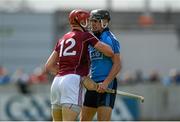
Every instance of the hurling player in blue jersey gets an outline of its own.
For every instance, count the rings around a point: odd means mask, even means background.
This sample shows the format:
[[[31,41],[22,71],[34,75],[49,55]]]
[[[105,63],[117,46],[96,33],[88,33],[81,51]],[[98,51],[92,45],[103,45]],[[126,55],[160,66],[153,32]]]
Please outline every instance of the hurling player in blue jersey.
[[[110,19],[110,15],[108,11],[106,10],[98,9],[96,10],[92,10],[90,14],[90,17],[91,29],[95,36],[101,40],[103,42],[109,45],[110,45],[113,50],[115,55],[111,58],[108,57],[104,55],[100,52],[94,48],[92,47],[89,48],[91,61],[90,77],[96,82],[100,84],[97,91],[87,91],[85,95],[84,105],[81,114],[81,118],[80,116],[81,121],[92,121],[94,116],[97,111],[97,117],[98,121],[110,121],[111,117],[112,109],[113,109],[116,96],[116,94],[105,93],[105,89],[109,88],[117,90],[117,84],[116,75],[120,72],[121,68],[120,46],[120,45],[118,41],[114,35],[109,29],[108,26]]]

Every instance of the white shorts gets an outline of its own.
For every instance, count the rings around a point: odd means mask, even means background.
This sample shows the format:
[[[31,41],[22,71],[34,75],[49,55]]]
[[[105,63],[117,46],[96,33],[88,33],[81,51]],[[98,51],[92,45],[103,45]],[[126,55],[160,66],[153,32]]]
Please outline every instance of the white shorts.
[[[57,76],[55,77],[51,86],[51,104],[54,105],[60,105],[60,106],[65,103],[72,104],[80,106],[82,106],[84,100],[84,96],[85,88],[84,90],[83,86],[80,81],[80,76],[75,74],[69,74],[67,75],[61,76]]]

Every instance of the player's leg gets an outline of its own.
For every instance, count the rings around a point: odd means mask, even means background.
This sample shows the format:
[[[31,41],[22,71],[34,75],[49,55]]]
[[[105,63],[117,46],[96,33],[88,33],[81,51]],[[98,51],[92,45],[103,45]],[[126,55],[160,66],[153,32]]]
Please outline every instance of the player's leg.
[[[60,98],[60,94],[58,88],[59,90],[59,82],[61,81],[61,77],[55,77],[51,86],[51,92],[50,97],[51,95],[51,113],[53,121],[62,121],[62,107],[60,105],[60,100],[59,102]]]
[[[98,96],[98,102],[97,115],[98,121],[110,121],[111,119],[112,110],[114,107],[115,100],[116,98],[116,94],[106,93],[99,93]],[[115,89],[116,91],[117,87],[117,81],[115,78],[109,85],[108,87],[112,89]]]
[[[110,107],[104,106],[100,106],[102,107],[98,107],[97,112],[97,117],[98,121],[110,121],[111,120],[112,108]]]
[[[83,87],[81,83],[80,82],[80,76],[78,75],[72,74],[68,74],[63,77],[63,81],[61,83],[60,91],[61,95],[61,99],[60,99],[62,107],[62,115],[63,121],[75,121],[81,110],[82,102],[83,104],[84,92]]]
[[[93,91],[91,91],[87,90],[85,96],[84,102],[81,113],[80,118],[81,121],[92,121],[95,114],[96,114],[97,108],[97,92]]]
[[[91,107],[83,106],[81,111],[80,118],[81,121],[92,121],[95,114],[96,114],[96,110],[98,109]]]
[[[52,108],[51,115],[52,113],[53,122],[58,121],[62,121],[62,108],[59,106],[55,106]]]
[[[81,110],[81,107],[76,105],[70,104],[62,104],[62,109],[63,121],[75,121],[77,118]]]

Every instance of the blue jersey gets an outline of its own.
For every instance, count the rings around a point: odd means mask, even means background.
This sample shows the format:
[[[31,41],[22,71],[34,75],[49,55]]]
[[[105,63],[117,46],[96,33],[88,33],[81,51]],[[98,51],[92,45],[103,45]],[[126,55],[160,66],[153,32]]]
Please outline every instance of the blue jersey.
[[[90,46],[89,49],[91,62],[90,73],[92,79],[97,82],[100,81],[104,80],[108,75],[112,67],[113,63],[111,59],[112,58],[110,58],[106,56],[105,55],[94,48]],[[120,53],[120,44],[117,40],[115,36],[114,36],[112,32],[111,33],[107,27],[98,38],[103,42],[107,44],[111,47],[115,54],[116,53]]]

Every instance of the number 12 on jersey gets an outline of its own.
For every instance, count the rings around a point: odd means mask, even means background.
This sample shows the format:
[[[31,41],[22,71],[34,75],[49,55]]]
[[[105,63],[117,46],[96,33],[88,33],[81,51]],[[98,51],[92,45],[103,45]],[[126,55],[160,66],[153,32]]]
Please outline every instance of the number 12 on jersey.
[[[76,55],[76,51],[69,51],[76,45],[76,41],[72,38],[66,40],[62,40],[60,44],[61,44],[60,47],[60,53],[59,55],[60,57],[65,56],[72,56]],[[69,42],[70,44],[70,45],[66,47],[64,45],[68,44]]]

